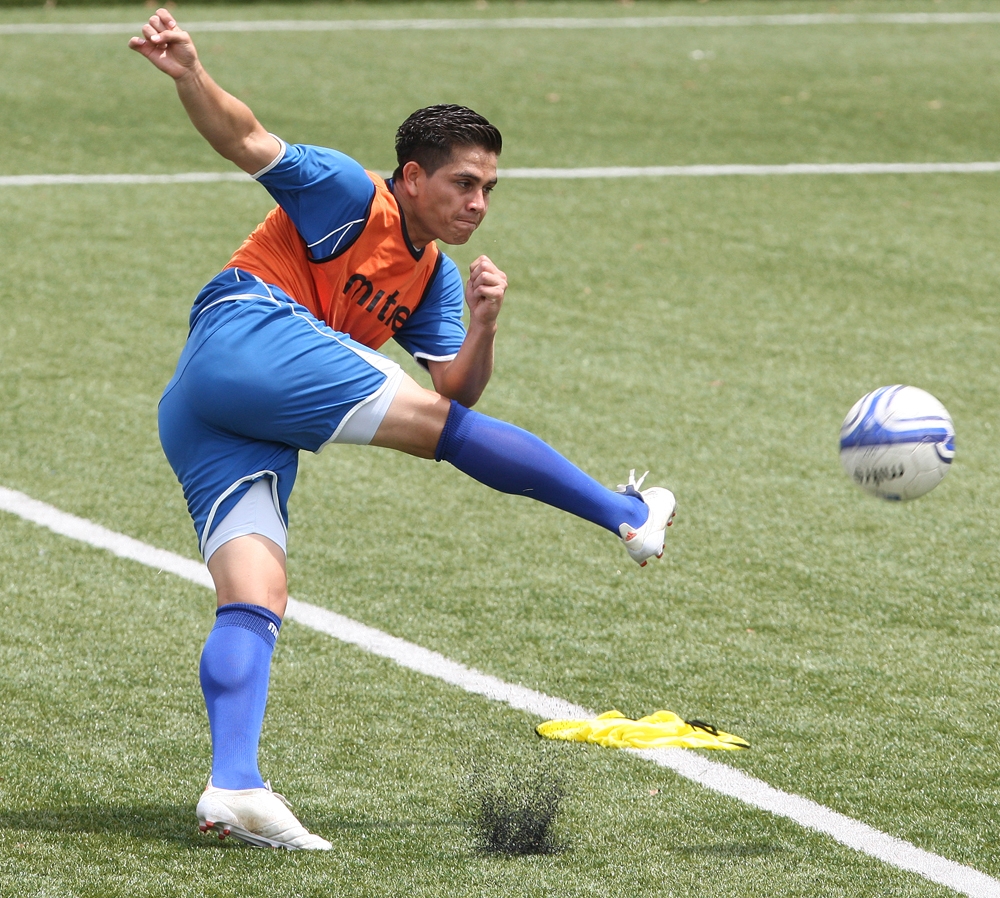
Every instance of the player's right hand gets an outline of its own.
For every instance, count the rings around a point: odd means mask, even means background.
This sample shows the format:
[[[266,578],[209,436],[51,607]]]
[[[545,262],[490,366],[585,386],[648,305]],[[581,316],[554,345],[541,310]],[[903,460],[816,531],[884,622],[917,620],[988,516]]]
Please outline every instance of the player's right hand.
[[[506,275],[486,255],[481,255],[470,265],[470,276],[466,284],[465,295],[470,311],[471,320],[479,324],[494,325],[500,311],[508,284]]]
[[[198,56],[190,35],[179,28],[174,18],[168,10],[160,7],[142,28],[142,37],[132,37],[129,42],[129,47],[143,55],[160,70],[176,79],[193,70],[198,65]]]

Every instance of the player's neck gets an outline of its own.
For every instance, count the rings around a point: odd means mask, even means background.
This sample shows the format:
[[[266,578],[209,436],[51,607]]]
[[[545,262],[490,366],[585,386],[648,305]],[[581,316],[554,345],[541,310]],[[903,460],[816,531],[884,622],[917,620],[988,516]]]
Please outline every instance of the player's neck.
[[[418,252],[422,250],[434,239],[434,235],[425,233],[420,224],[411,200],[400,186],[394,179],[391,184],[391,191],[401,211],[403,219],[403,229],[411,246]]]

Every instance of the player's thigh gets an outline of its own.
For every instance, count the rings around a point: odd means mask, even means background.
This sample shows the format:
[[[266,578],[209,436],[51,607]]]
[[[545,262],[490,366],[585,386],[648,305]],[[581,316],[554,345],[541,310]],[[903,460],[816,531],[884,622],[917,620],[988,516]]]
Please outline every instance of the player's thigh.
[[[294,303],[263,301],[238,302],[237,314],[230,314],[201,341],[179,369],[175,385],[196,415],[214,428],[258,440],[283,443],[299,449],[318,451],[341,431],[363,406],[370,405],[401,372],[397,363],[327,327]]]
[[[451,402],[436,392],[423,388],[408,376],[404,374],[392,401],[371,441],[372,445],[394,449],[422,458],[433,458],[450,410]]]
[[[285,553],[282,547],[258,533],[249,533],[228,541],[217,549],[206,562],[215,584],[219,606],[239,602],[264,606],[280,617],[284,616],[287,603],[287,581]]]
[[[265,534],[283,546],[288,517],[287,505],[297,473],[298,449],[283,443],[257,440],[214,427],[194,412],[181,391],[168,389],[159,404],[159,433],[163,450],[182,487],[204,557],[211,555],[210,537],[256,483],[267,480],[267,498],[274,506],[277,520]],[[250,528],[254,532],[261,532],[259,528]],[[244,527],[239,535],[249,531]]]
[[[271,481],[281,526],[287,528],[287,503],[295,478],[299,449],[317,451],[331,441],[369,443],[391,403],[404,374],[396,363],[324,326],[298,305],[266,299],[225,301],[199,318],[182,353],[177,369],[161,400],[159,412],[160,436],[164,450],[183,488],[204,555],[216,545],[209,541],[219,523],[233,510],[254,483],[266,477]]]

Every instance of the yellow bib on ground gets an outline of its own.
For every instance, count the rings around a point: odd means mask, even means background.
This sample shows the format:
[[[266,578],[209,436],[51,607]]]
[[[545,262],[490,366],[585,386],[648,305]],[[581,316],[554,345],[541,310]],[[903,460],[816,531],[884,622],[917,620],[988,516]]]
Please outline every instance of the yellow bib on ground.
[[[637,720],[631,720],[615,709],[590,720],[552,720],[535,727],[538,735],[551,739],[592,743],[607,747],[647,749],[673,747],[733,750],[750,748],[749,743],[737,736],[720,731],[713,726],[700,721],[685,721],[673,712],[663,710]]]

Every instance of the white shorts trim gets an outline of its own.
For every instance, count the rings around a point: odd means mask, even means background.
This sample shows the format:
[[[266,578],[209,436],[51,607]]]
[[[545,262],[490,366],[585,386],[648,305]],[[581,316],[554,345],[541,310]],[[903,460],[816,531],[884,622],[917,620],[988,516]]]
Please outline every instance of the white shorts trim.
[[[276,482],[274,476],[264,476],[255,481],[250,488],[213,531],[204,545],[203,556],[207,564],[214,552],[227,542],[241,536],[257,533],[266,537],[276,544],[287,554],[287,530],[279,510]]]
[[[352,408],[345,416],[331,437],[318,449],[317,453],[331,443],[366,445],[370,443],[387,412],[403,380],[404,372],[396,363],[381,356],[359,353],[375,363],[386,375],[386,379],[377,391]]]

